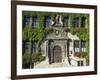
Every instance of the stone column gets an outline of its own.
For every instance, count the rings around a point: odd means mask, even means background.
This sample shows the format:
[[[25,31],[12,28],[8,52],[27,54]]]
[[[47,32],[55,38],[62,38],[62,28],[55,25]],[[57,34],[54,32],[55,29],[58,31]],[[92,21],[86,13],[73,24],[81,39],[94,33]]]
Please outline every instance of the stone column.
[[[46,57],[48,57],[48,41],[46,41]]]
[[[67,51],[66,46],[67,48],[66,43],[65,41],[64,46],[64,51],[65,49],[64,53],[65,51],[64,55],[66,59]]]
[[[69,38],[67,41],[67,57],[69,57]]]
[[[62,55],[62,62],[64,62],[66,57],[65,55],[66,53],[65,54],[66,50],[65,47],[66,49],[65,44],[65,40],[62,44],[64,45],[61,45]]]
[[[72,54],[73,56],[75,52],[74,41],[75,40],[72,40],[72,44],[73,48]]]
[[[67,57],[68,59],[67,54],[68,56],[67,50],[67,39],[64,43],[64,59],[66,63]]]
[[[49,42],[48,47],[48,51],[49,63],[50,65],[53,61],[53,45],[54,43],[53,42]]]
[[[48,60],[48,41],[46,41],[46,45],[45,49],[46,47],[45,52],[46,60]]]
[[[47,44],[48,48],[48,53],[47,51],[48,55],[47,58],[48,56],[49,65],[51,62],[51,54],[50,49],[51,51],[50,47],[51,49],[50,43],[51,45],[50,40],[48,40],[48,46]]]
[[[49,50],[49,60],[51,64],[53,61],[53,57],[52,48],[52,44],[50,42],[50,44],[49,47],[50,45]]]

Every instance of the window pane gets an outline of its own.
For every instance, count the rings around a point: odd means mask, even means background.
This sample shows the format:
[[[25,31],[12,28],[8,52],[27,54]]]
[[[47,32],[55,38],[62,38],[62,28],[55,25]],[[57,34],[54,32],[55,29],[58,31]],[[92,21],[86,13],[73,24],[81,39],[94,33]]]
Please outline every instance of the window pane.
[[[80,66],[80,61],[77,61],[77,65]]]
[[[85,41],[81,41],[81,47],[84,48],[85,48]]]
[[[81,20],[81,27],[85,27],[86,25],[86,17],[82,17]]]
[[[77,40],[78,41],[74,41],[74,46],[75,48],[79,48],[79,41]]]
[[[24,19],[24,23],[26,27],[29,27],[30,19],[30,17],[29,16],[25,16]]]
[[[44,22],[44,26],[47,27],[51,26],[51,17],[49,16],[45,16]]]
[[[83,61],[81,61],[81,66],[83,66]]]
[[[64,18],[64,26],[69,27],[69,17],[68,16]]]
[[[34,19],[33,20],[32,25],[33,27],[37,27],[38,25],[38,17],[36,16],[32,18]]]
[[[74,19],[74,27],[79,27],[79,18],[77,17],[75,18]]]

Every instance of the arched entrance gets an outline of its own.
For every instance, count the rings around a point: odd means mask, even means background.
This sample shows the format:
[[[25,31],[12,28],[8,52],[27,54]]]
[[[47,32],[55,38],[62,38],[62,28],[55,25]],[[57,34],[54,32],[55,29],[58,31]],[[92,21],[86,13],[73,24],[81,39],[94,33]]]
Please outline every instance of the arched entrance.
[[[59,46],[54,46],[53,51],[53,62],[56,63],[62,62],[62,54],[61,47]]]

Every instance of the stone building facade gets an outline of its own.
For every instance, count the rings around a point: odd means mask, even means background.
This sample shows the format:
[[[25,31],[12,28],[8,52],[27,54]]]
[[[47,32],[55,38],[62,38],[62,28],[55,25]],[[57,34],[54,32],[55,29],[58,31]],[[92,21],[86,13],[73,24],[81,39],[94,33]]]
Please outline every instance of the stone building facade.
[[[45,23],[45,27],[48,26],[48,27],[53,29],[53,32],[47,35],[40,47],[41,47],[41,49],[44,57],[45,55],[47,64],[58,63],[68,63],[69,65],[76,66],[86,66],[86,60],[85,56],[86,48],[86,41],[79,40],[81,39],[75,34],[70,33],[70,27],[69,23],[70,25],[70,20],[68,16],[66,17],[65,18],[63,23],[61,16],[62,15],[57,15],[55,19],[55,21],[51,20],[50,16],[49,18],[48,16],[48,20],[46,16]],[[88,28],[87,27],[87,21],[86,17],[82,17],[81,20],[82,21],[81,24],[78,17],[75,17],[74,20],[74,25],[75,29],[73,30],[77,31],[79,27],[79,25],[83,25],[81,27],[84,29]],[[29,44],[27,40],[27,44],[25,41],[24,48],[25,50],[24,51],[25,53],[29,52]],[[35,26],[35,28],[38,24],[38,17],[35,17],[33,20],[33,26]],[[29,18],[28,18],[25,25],[29,25]],[[32,50],[34,53],[36,46],[33,45],[32,48],[34,49]],[[66,26],[66,30],[65,28],[64,26]]]
[[[42,50],[43,50],[44,56],[46,56],[47,63],[51,64],[54,63],[59,63],[63,62],[64,63],[68,63],[74,66],[85,66],[86,64],[86,59],[83,57],[79,58],[77,55],[75,58],[75,52],[80,52],[79,50],[81,49],[78,47],[77,49],[77,47],[75,49],[75,41],[78,41],[79,43],[80,40],[78,36],[76,35],[74,35],[69,32],[66,33],[64,27],[63,29],[63,24],[62,24],[63,22],[61,20],[61,16],[58,15],[56,18],[56,21],[49,27],[51,27],[53,28],[53,32],[47,36],[44,42],[41,46]],[[84,49],[84,51],[81,52],[84,52],[85,52],[85,47],[85,43],[82,44],[84,45],[82,49]],[[81,44],[78,45],[78,46],[81,46]],[[77,46],[77,43],[76,42],[76,46]],[[84,53],[81,54],[84,55]]]

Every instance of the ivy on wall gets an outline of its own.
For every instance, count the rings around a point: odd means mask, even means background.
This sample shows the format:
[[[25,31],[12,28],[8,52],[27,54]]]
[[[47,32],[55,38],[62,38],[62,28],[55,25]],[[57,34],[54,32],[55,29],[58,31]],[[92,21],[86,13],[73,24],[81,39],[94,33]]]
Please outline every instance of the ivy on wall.
[[[52,32],[53,32],[53,29],[51,28],[44,28],[44,21],[43,23],[44,19],[44,16],[50,16],[53,21],[55,21],[56,14],[57,15],[61,15],[62,19],[62,21],[64,21],[64,17],[69,16],[70,20],[70,31],[73,35],[77,35],[80,39],[81,40],[85,40],[86,42],[86,56],[87,66],[89,63],[89,14],[75,13],[65,13],[51,12],[37,12],[33,11],[35,12],[31,11],[23,11],[22,14],[22,21],[24,21],[24,16],[30,16],[30,22],[29,27],[27,27],[23,26],[22,36],[22,40],[26,40],[27,38],[26,34],[27,36],[28,34],[28,38],[30,43],[30,50],[32,47],[32,41],[36,43],[37,44],[38,44],[38,50],[40,46],[43,40],[45,39],[46,35],[47,35]],[[87,26],[86,24],[87,28],[85,31],[82,27],[81,29],[81,24],[79,25],[79,29],[76,33],[74,30],[74,26],[73,22],[74,23],[73,19],[76,17],[79,17],[79,21],[81,22],[81,19],[84,15],[87,19]],[[37,16],[39,21],[37,22],[39,23],[37,27],[38,28],[33,28],[32,25],[32,18],[33,16]],[[39,50],[38,51],[37,49],[37,53],[40,53],[38,52]]]

